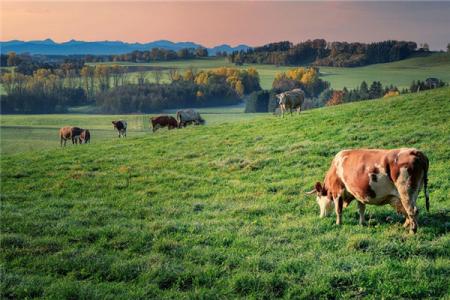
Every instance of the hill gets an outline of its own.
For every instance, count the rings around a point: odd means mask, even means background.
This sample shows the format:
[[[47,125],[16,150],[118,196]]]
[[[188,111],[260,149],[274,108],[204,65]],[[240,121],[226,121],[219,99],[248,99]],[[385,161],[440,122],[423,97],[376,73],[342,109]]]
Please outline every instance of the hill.
[[[136,50],[149,50],[153,48],[160,48],[173,50],[177,51],[183,48],[199,48],[201,45],[191,42],[173,42],[165,40],[156,41],[145,43],[130,43],[119,41],[92,41],[92,42],[72,40],[66,42],[58,43],[50,39],[45,40],[29,41],[21,41],[17,40],[0,42],[1,52],[5,54],[9,52],[50,55],[103,55],[122,54],[129,53]],[[209,49],[211,55],[215,55],[218,51],[230,53],[234,51],[246,50],[250,47],[245,45],[240,45],[236,47],[232,47],[228,45],[220,45]]]
[[[107,140],[86,145],[24,154],[2,155],[1,160],[1,230],[2,298],[42,297],[51,298],[273,298],[277,297],[304,298],[396,298],[448,298],[450,282],[449,192],[450,87],[416,94],[306,111],[300,115],[281,119],[270,115],[215,125],[160,132],[122,139]],[[317,180],[321,180],[333,156],[341,149],[358,147],[393,148],[406,146],[422,148],[430,159],[429,185],[432,211],[425,212],[423,192],[417,201],[420,211],[418,234],[411,236],[401,226],[402,219],[389,207],[368,207],[366,211],[369,220],[367,226],[357,226],[356,204],[344,210],[342,227],[335,226],[333,217],[319,219],[316,202],[304,194]]]
[[[359,87],[363,79],[370,84],[373,81],[381,81],[383,86],[392,84],[400,88],[408,88],[413,80],[423,80],[429,77],[436,77],[446,82],[450,82],[450,55],[447,53],[434,53],[430,55],[415,57],[391,63],[378,64],[362,67],[344,68],[346,67],[319,67],[323,79],[330,82],[333,89],[341,89],[345,86],[348,88],[354,88]],[[216,68],[224,66],[233,67],[237,67],[226,59],[222,58],[207,58],[201,59],[172,61],[134,64],[135,63],[119,63],[120,65],[129,66],[152,67],[159,67],[165,69],[173,68],[184,69],[192,66],[198,69],[205,69]],[[245,64],[239,68],[247,68],[252,67],[258,70],[260,76],[262,89],[271,89],[273,81],[276,74],[294,68],[292,67],[277,67],[273,65],[255,64]],[[146,78],[151,81],[153,78],[150,72]],[[167,83],[168,79],[167,74],[164,79]]]

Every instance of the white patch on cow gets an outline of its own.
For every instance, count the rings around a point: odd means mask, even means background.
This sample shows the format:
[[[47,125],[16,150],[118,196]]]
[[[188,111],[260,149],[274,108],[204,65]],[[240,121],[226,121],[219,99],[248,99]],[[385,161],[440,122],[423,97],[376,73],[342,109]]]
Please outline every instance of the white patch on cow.
[[[320,208],[320,217],[322,218],[328,216],[332,209],[333,203],[327,196],[324,196],[318,195],[316,199],[317,202]]]
[[[369,185],[371,189],[375,194],[375,198],[367,197],[362,201],[367,204],[373,204],[377,205],[382,204],[387,199],[393,197],[399,197],[398,191],[396,187],[388,175],[385,171],[385,168],[376,167],[380,170],[380,173],[368,173],[369,179]]]
[[[347,192],[358,198],[358,197],[361,197],[355,193],[355,192],[351,190],[351,186],[345,181],[344,174],[344,163],[347,158],[346,154],[346,150],[342,150],[335,156],[334,163],[336,168],[336,172],[338,177],[342,182],[344,185]]]

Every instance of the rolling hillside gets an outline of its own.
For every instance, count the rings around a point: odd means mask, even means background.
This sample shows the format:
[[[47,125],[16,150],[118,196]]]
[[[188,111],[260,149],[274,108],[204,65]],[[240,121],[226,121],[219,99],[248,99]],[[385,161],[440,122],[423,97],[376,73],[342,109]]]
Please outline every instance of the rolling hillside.
[[[373,81],[380,81],[384,86],[392,84],[400,88],[408,88],[413,80],[423,80],[429,77],[436,77],[446,82],[450,82],[450,55],[447,53],[434,53],[428,56],[415,57],[395,62],[382,64],[376,64],[362,67],[348,68],[326,67],[320,67],[320,71],[323,79],[330,82],[333,89],[341,89],[345,86],[348,88],[354,88],[359,86],[364,79],[369,84]],[[170,61],[150,63],[120,63],[121,65],[154,67],[165,68],[177,68],[183,70],[191,66],[200,69],[210,69],[224,66],[231,67],[236,66],[223,58],[208,58],[202,59],[178,61]],[[239,68],[247,68],[252,67],[258,70],[260,76],[262,88],[267,89],[271,88],[276,73],[285,71],[294,67],[256,64],[245,64]],[[150,72],[146,78],[151,81],[154,80]],[[168,82],[168,78],[166,75],[163,81]],[[132,78],[136,74],[131,73]]]
[[[345,298],[448,298],[450,294],[450,208],[450,87],[416,94],[312,110],[283,119],[268,115],[207,126],[145,134],[63,149],[5,155],[1,156],[1,259],[2,273],[1,292],[3,298],[141,299],[158,298],[320,298],[326,299]],[[304,194],[318,180],[322,180],[332,158],[341,149],[356,147],[390,148],[403,147],[419,147],[430,158],[429,186],[432,211],[425,212],[423,192],[417,201],[420,211],[418,234],[411,236],[401,225],[402,219],[389,207],[366,207],[368,226],[358,226],[356,204],[344,210],[342,227],[334,226],[335,217],[319,219],[316,202]]]

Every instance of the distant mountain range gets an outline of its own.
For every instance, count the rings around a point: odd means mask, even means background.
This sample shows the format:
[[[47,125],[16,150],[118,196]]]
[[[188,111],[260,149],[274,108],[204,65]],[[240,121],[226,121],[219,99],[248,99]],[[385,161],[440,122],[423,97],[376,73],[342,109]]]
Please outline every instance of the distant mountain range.
[[[88,54],[95,55],[104,55],[123,54],[138,50],[149,50],[153,48],[162,48],[176,51],[183,48],[196,48],[202,45],[191,42],[173,42],[165,40],[161,40],[147,43],[128,43],[120,41],[99,41],[91,42],[72,40],[65,42],[57,43],[50,39],[45,40],[27,41],[14,40],[10,41],[0,42],[0,52],[4,54],[10,52],[35,54],[52,55],[84,55]],[[226,44],[208,48],[209,55],[216,55],[217,51],[229,53],[238,50],[245,50],[251,47],[244,45],[239,45],[234,47]]]

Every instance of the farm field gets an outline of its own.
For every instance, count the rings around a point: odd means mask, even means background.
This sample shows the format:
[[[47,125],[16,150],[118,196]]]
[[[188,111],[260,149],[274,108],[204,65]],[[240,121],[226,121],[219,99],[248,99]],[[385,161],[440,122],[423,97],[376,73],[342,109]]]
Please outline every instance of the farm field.
[[[59,128],[70,125],[89,129],[91,133],[91,143],[96,144],[117,139],[117,133],[113,128],[111,121],[121,119],[126,120],[128,124],[127,138],[149,135],[147,134],[152,134],[149,118],[154,115],[108,115],[86,114],[41,114],[39,115],[2,115],[0,118],[0,153],[5,154],[23,152],[46,149],[57,149],[60,147],[59,132]],[[211,125],[225,123],[230,123],[241,120],[250,120],[262,114],[244,114],[242,104],[237,106],[202,108],[198,109],[206,121],[207,125]],[[176,110],[167,112],[175,117]]]
[[[1,298],[101,299],[108,298],[131,299],[191,298],[212,299],[236,298],[255,299],[267,298],[336,299],[360,298],[413,299],[450,297],[450,181],[450,87],[413,94],[305,111],[300,115],[281,119],[268,114],[224,121],[224,115],[216,114],[218,121],[208,120],[208,126],[192,126],[185,129],[132,135],[125,139],[110,138],[87,145],[19,153],[10,152],[1,156],[1,223],[0,256],[2,269]],[[425,209],[423,191],[418,198],[419,227],[417,235],[410,235],[402,226],[402,219],[392,208],[367,206],[368,226],[358,226],[356,204],[344,209],[342,226],[336,226],[334,216],[321,219],[314,199],[305,195],[317,180],[322,180],[332,158],[340,149],[358,147],[381,148],[418,147],[430,158],[429,185],[431,208],[428,214]],[[37,116],[2,116],[2,126],[59,127],[62,122],[82,122],[100,130],[108,129],[111,116],[91,116],[65,115],[41,119]],[[143,116],[136,116],[134,128],[139,128]]]
[[[395,62],[382,64],[378,64],[361,67],[351,68],[320,67],[320,71],[323,75],[323,79],[330,82],[332,88],[337,89],[359,87],[360,83],[364,80],[370,84],[373,81],[380,81],[384,85],[394,84],[399,88],[408,88],[413,80],[423,80],[429,77],[436,77],[446,82],[450,82],[450,54],[446,53],[435,53],[429,56],[416,57]],[[209,58],[203,59],[158,62],[150,63],[120,63],[118,64],[129,66],[142,66],[164,68],[177,68],[183,70],[189,67],[194,67],[198,69],[210,69],[223,66],[232,67],[237,67],[224,58]],[[277,67],[273,65],[250,64],[246,64],[238,68],[246,68],[253,67],[259,71],[262,89],[270,89],[276,73],[285,71],[293,67]],[[154,80],[150,71],[146,78],[150,81]],[[136,77],[137,72],[129,74],[131,80]],[[168,82],[169,80],[166,74],[164,76],[164,82]]]

